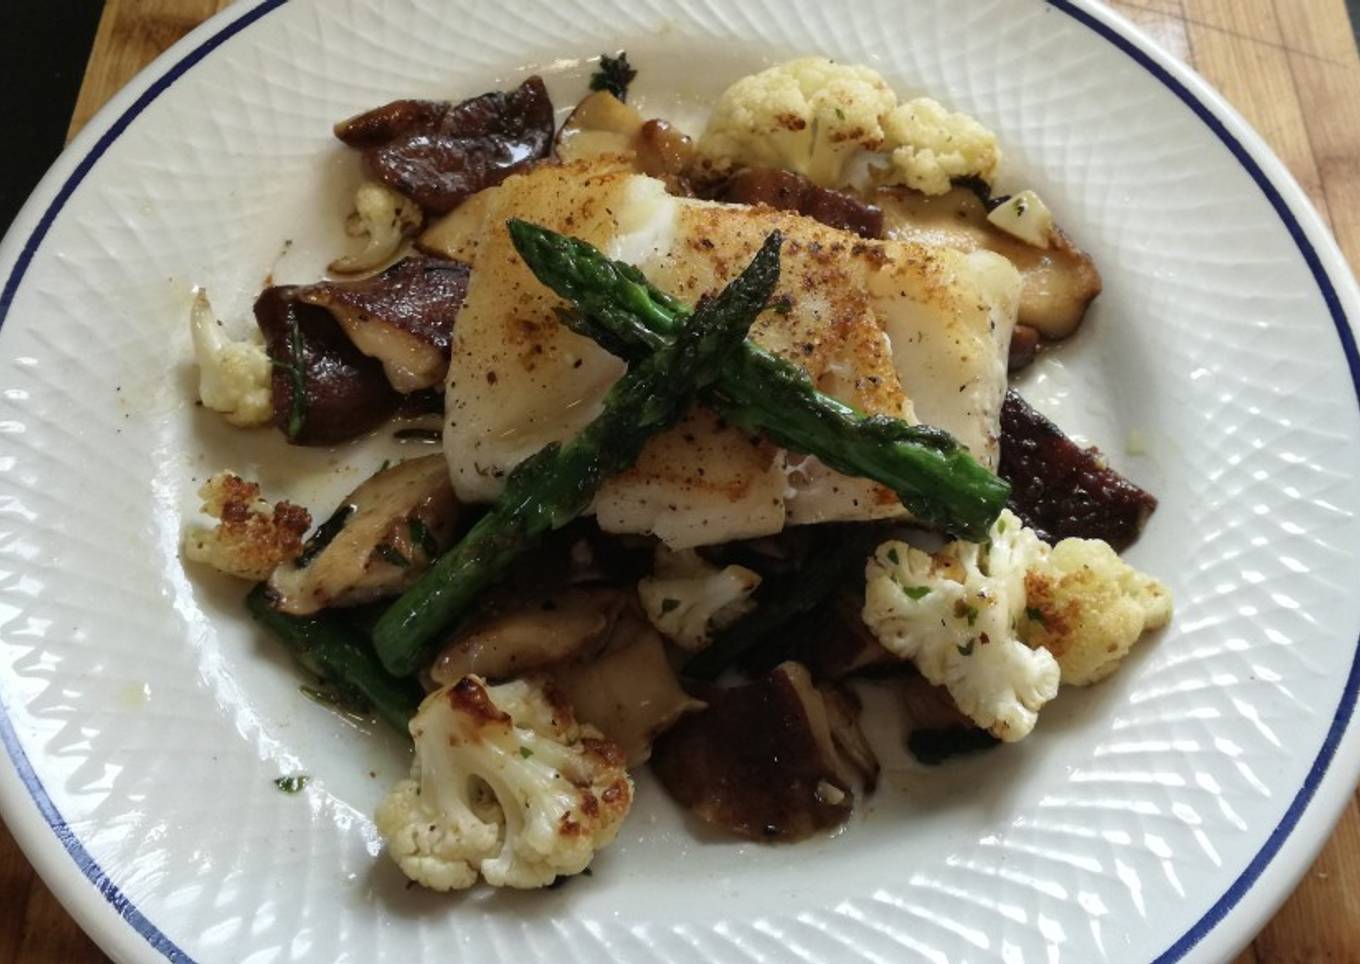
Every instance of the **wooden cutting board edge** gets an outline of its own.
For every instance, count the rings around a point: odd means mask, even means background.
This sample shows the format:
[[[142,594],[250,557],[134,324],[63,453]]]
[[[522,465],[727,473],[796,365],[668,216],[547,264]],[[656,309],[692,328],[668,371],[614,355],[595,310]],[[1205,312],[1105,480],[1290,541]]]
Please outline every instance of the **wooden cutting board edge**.
[[[1360,265],[1360,59],[1343,0],[1117,0],[1112,5],[1211,81],[1255,126],[1283,159],[1333,229],[1352,267]],[[1235,962],[1239,964],[1277,964],[1360,961],[1360,811],[1353,796],[1329,842],[1288,901]],[[171,44],[234,0],[107,0],[68,135],[73,136],[116,91]],[[33,873],[7,831],[0,834],[0,901],[12,926],[0,929],[0,964],[105,960]]]

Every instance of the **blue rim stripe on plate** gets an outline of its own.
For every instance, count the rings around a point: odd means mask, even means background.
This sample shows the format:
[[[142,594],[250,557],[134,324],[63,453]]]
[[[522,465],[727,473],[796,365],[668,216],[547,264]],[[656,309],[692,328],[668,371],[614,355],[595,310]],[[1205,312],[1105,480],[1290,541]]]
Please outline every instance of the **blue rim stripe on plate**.
[[[225,26],[189,52],[153,83],[108,128],[62,185],[23,247],[0,296],[0,325],[4,324],[20,283],[40,245],[62,208],[99,159],[144,109],[179,78],[227,40],[272,10],[282,5],[287,0],[265,0]],[[174,964],[192,964],[193,959],[144,916],[103,870],[71,829],[53,802],[23,749],[0,692],[0,738],[22,781],[49,827],[84,875],[96,888],[114,910],[124,919],[157,951]]]
[[[1130,40],[1069,0],[1045,0],[1049,4],[1089,28],[1139,64],[1187,105],[1231,152],[1277,212],[1318,285],[1338,333],[1357,397],[1360,402],[1360,354],[1337,292],[1306,233],[1276,187],[1235,135],[1179,80]],[[1293,801],[1258,853],[1217,902],[1182,937],[1156,959],[1157,964],[1179,960],[1195,947],[1242,899],[1282,847],[1309,804],[1328,769],[1353,714],[1360,689],[1360,649],[1358,645],[1335,715],[1318,753]],[[110,126],[63,184],[24,245],[0,296],[0,326],[5,320],[20,283],[47,232],[71,195],[106,151],[144,109],[179,78],[221,44],[288,0],[264,0],[189,52],[158,79]],[[170,961],[191,963],[192,959],[142,914],[102,870],[59,813],[23,749],[0,696],[0,738],[21,779],[49,827],[76,864],[120,916]]]
[[[1338,295],[1316,251],[1281,194],[1240,141],[1213,112],[1167,70],[1127,38],[1068,0],[1048,0],[1052,5],[1087,26],[1137,62],[1174,93],[1215,133],[1256,183],[1284,223],[1316,281],[1336,327],[1358,400],[1360,396],[1360,361],[1354,337]],[[1156,959],[1156,964],[1180,960],[1228,914],[1256,882],[1292,832],[1324,778],[1355,709],[1360,680],[1360,646],[1357,647],[1335,715],[1305,780],[1265,844],[1214,905],[1178,940]]]

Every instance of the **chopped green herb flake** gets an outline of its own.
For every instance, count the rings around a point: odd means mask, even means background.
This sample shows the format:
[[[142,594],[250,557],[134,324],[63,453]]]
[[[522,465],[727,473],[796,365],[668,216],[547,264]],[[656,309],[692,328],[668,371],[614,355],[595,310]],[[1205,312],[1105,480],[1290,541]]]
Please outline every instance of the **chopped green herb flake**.
[[[903,591],[907,596],[913,600],[918,601],[923,598],[931,592],[930,587],[924,586],[904,586]]]
[[[896,548],[894,547],[889,549],[886,555],[890,562],[891,562],[895,565],[900,565],[900,557]],[[918,596],[913,598],[919,598]]]
[[[970,656],[974,649],[976,639],[970,639],[967,643],[956,647],[961,656]]]
[[[1027,607],[1025,611],[1026,618],[1033,622],[1037,623],[1041,626],[1046,626],[1046,621],[1045,616],[1042,610],[1032,607]]]
[[[599,69],[593,73],[589,85],[593,91],[607,91],[622,101],[626,101],[629,86],[637,75],[637,71],[628,62],[626,52],[620,51],[617,57],[611,57],[605,54],[601,55]]]
[[[343,504],[327,520],[320,525],[304,544],[295,562],[296,568],[304,568],[334,540],[355,510],[353,504]]]
[[[410,565],[410,560],[405,557],[401,552],[391,545],[386,543],[381,543],[377,545],[376,550],[386,561],[395,566],[405,568]]]
[[[1003,534],[1006,530],[1006,520],[1003,518],[999,519],[996,526],[998,534]]]
[[[678,608],[680,604],[679,600],[671,598],[664,598],[661,603],[661,612],[663,615],[671,612]]]
[[[289,372],[291,401],[289,417],[285,429],[287,436],[291,439],[296,439],[304,427],[308,403],[304,365],[304,356],[305,344],[296,312],[289,315],[289,328],[287,340],[287,351],[288,361],[284,362],[271,357],[271,364]]]
[[[522,747],[519,748],[519,752],[522,758],[527,759],[533,756],[533,750],[528,747]]]
[[[361,717],[369,713],[371,708],[368,702],[360,692],[352,691],[348,688],[329,684],[318,686],[303,684],[298,687],[304,696],[313,702],[343,715]]]
[[[970,604],[960,600],[954,607],[955,617],[965,619],[970,627],[975,624],[979,613],[977,608]]]
[[[302,774],[297,775],[283,776],[276,779],[273,782],[277,789],[288,794],[295,794],[301,791],[309,783],[309,776]]]
[[[425,523],[419,518],[412,517],[408,521],[408,527],[413,544],[419,547],[429,559],[435,559],[439,554],[439,545]]]
[[[379,472],[386,471],[390,467],[391,463],[391,459],[384,459],[379,468]]]
[[[298,687],[300,692],[309,699],[320,705],[331,707],[339,706],[342,701],[340,694],[328,689],[303,684]]]

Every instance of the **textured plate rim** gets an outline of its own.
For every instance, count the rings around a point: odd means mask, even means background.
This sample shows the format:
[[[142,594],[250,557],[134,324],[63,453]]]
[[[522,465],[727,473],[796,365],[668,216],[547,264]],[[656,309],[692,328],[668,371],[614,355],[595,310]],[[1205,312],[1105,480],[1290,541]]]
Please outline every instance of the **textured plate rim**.
[[[1348,315],[1360,313],[1360,289],[1329,230],[1291,174],[1260,136],[1201,76],[1157,45],[1135,25],[1096,0],[1044,0],[1047,4],[1095,32],[1177,96],[1233,155],[1276,212],[1314,278],[1336,328],[1358,402],[1360,398],[1360,357]],[[1239,950],[1285,899],[1327,839],[1354,787],[1360,756],[1360,739],[1351,725],[1360,685],[1360,646],[1358,642],[1331,724],[1304,780],[1276,827],[1247,866],[1193,926],[1155,960],[1178,961],[1189,955],[1227,957]],[[11,765],[0,769],[0,812],[29,861],[84,930],[115,959],[188,962],[192,959],[140,912],[96,862],[56,808],[20,742],[0,690],[0,738]],[[4,322],[22,280],[57,214],[106,150],[150,103],[214,50],[288,0],[261,0],[243,13],[229,8],[203,23],[149,65],[102,108],[60,156],[26,202],[0,244],[0,263],[9,267],[0,298],[0,326]],[[1231,914],[1238,927],[1221,927]]]

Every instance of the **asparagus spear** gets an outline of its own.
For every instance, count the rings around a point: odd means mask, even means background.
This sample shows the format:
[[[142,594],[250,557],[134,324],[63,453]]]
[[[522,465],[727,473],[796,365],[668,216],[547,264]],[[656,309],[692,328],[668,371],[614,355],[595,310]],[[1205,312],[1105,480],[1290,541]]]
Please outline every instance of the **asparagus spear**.
[[[982,542],[1008,499],[1009,485],[982,466],[947,432],[927,426],[914,426],[887,416],[870,416],[819,392],[802,368],[747,341],[726,359],[719,379],[703,396],[729,422],[766,435],[787,449],[818,457],[826,465],[845,474],[869,478],[892,489],[913,516],[962,538]],[[648,283],[637,268],[608,259],[590,244],[517,219],[508,226],[518,251],[542,283],[573,303],[576,311],[564,313],[564,320],[577,331],[631,362],[665,347],[689,312],[683,306]]]
[[[403,734],[408,734],[408,721],[419,705],[421,691],[409,681],[395,679],[382,668],[361,632],[331,616],[299,617],[279,612],[270,605],[265,586],[261,582],[246,597],[247,607],[255,619],[279,638],[306,668],[328,682],[349,697],[358,696],[371,705],[379,716]]]
[[[602,480],[632,465],[649,437],[677,421],[695,390],[712,383],[722,360],[743,343],[749,327],[770,296],[778,279],[780,234],[772,233],[746,270],[716,298],[689,315],[675,337],[632,365],[604,397],[601,414],[565,445],[548,445],[514,469],[496,505],[378,620],[373,634],[378,655],[390,673],[405,675],[417,670],[429,656],[429,645],[439,631],[462,616],[478,595],[504,574],[514,559],[548,530],[565,524],[587,508]]]

